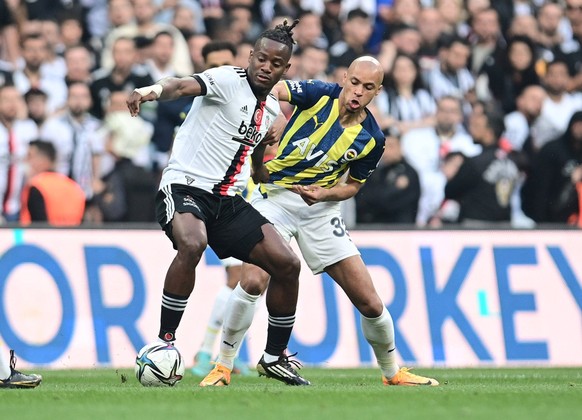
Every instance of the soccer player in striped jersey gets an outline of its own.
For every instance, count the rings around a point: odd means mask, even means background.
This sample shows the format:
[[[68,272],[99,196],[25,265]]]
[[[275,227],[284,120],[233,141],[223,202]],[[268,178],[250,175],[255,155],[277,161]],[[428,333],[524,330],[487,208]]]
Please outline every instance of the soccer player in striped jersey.
[[[137,115],[141,103],[152,100],[165,100],[194,95],[193,105],[176,135],[168,165],[164,170],[156,200],[158,221],[178,252],[167,272],[162,298],[159,339],[172,343],[195,282],[195,270],[207,245],[211,246],[219,258],[233,257],[260,266],[272,276],[272,283],[265,300],[274,326],[268,330],[267,352],[280,355],[287,346],[293,325],[288,319],[294,319],[297,298],[300,261],[270,222],[240,196],[250,177],[250,157],[253,151],[259,153],[258,165],[262,165],[266,136],[280,112],[279,103],[269,92],[288,69],[293,45],[292,30],[297,22],[290,26],[286,22],[262,33],[256,42],[247,69],[230,66],[223,66],[183,78],[166,78],[153,85],[134,90],[127,102],[131,115]],[[300,377],[299,382],[309,383]]]
[[[253,206],[272,222],[286,240],[295,237],[303,256],[314,274],[325,272],[342,288],[361,314],[362,330],[373,349],[382,372],[383,383],[387,385],[438,385],[437,380],[413,374],[406,368],[400,368],[396,361],[393,321],[375,288],[358,250],[350,239],[340,213],[340,201],[353,197],[376,167],[384,149],[384,137],[378,125],[366,107],[380,91],[383,77],[382,67],[374,57],[364,56],[355,60],[344,75],[342,86],[313,80],[279,82],[273,90],[280,101],[285,101],[297,106],[284,131],[276,157],[254,174],[252,178],[263,182],[250,199]],[[219,358],[215,369],[202,381],[201,386],[228,382],[237,345],[251,324],[257,299],[269,284],[269,274],[255,266],[244,264],[242,279],[231,295],[224,322]],[[266,351],[256,368],[260,374],[290,384],[295,384],[291,371],[281,369],[280,359]],[[282,321],[268,319],[270,327]]]

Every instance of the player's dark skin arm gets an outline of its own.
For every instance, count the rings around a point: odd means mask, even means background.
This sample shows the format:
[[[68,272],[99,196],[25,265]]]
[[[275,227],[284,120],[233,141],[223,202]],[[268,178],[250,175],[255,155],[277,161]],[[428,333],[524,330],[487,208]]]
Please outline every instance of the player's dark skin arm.
[[[171,100],[186,96],[198,96],[202,94],[203,89],[199,82],[194,77],[189,76],[180,78],[170,77],[162,79],[155,84],[161,86],[163,90],[158,98],[157,92],[152,91],[144,95],[135,90],[131,93],[126,103],[132,116],[137,116],[139,112],[140,104],[144,102],[159,100]]]
[[[252,179],[255,184],[268,182],[269,178],[269,174],[267,169],[264,163],[264,155],[267,144],[262,142],[257,146],[256,146],[251,156],[252,159],[251,164],[251,173]]]

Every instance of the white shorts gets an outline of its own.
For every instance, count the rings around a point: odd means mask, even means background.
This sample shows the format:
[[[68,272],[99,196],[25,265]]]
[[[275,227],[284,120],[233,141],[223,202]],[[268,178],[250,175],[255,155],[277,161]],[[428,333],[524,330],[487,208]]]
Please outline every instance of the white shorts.
[[[225,268],[228,268],[234,266],[239,266],[243,264],[244,263],[240,260],[233,257],[227,257],[229,258],[220,259],[220,261],[221,265]]]
[[[323,202],[308,206],[298,194],[281,187],[270,184],[255,189],[250,199],[251,204],[274,225],[281,235],[288,241],[295,237],[303,257],[314,274],[322,273],[326,267],[352,256],[360,254],[350,237],[341,215],[339,202]],[[264,197],[261,191],[266,191],[267,198]]]

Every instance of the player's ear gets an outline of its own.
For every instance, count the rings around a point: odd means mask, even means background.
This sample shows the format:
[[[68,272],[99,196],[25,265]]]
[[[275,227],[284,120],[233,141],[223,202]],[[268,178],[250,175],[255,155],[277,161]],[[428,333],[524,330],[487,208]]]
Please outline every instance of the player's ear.
[[[291,63],[288,63],[285,67],[285,69],[283,73],[284,74],[286,74],[290,67],[291,67]]]
[[[383,85],[380,85],[377,89],[377,90],[374,96],[377,96],[379,94],[383,87]]]
[[[251,49],[250,51],[248,61],[250,65],[251,60],[253,56],[254,50]]]

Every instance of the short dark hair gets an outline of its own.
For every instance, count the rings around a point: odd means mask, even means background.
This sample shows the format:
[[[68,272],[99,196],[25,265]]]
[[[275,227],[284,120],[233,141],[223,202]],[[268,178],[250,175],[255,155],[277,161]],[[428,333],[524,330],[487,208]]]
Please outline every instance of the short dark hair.
[[[295,42],[293,36],[293,31],[292,31],[299,22],[296,18],[290,26],[287,24],[287,20],[284,20],[283,24],[276,25],[275,28],[266,30],[260,34],[255,44],[256,45],[264,38],[271,39],[271,40],[285,44],[291,51]]]
[[[46,99],[48,97],[46,93],[42,90],[38,88],[31,88],[24,94],[24,98],[27,103],[31,98],[36,97],[40,97]]]
[[[493,131],[495,138],[495,142],[499,141],[502,135],[505,131],[504,116],[499,112],[495,111],[486,109],[484,113],[487,120],[487,126]]]
[[[50,142],[39,139],[36,139],[29,142],[29,147],[35,147],[39,153],[48,158],[52,163],[56,162],[57,155],[55,146]]]
[[[437,42],[438,48],[441,49],[441,48],[450,49],[454,43],[459,43],[470,48],[470,44],[468,40],[457,35],[445,33],[440,36]]]
[[[210,41],[204,45],[201,51],[204,61],[206,61],[209,54],[213,52],[227,50],[231,52],[235,56],[237,55],[237,51],[235,45],[228,41]]]

